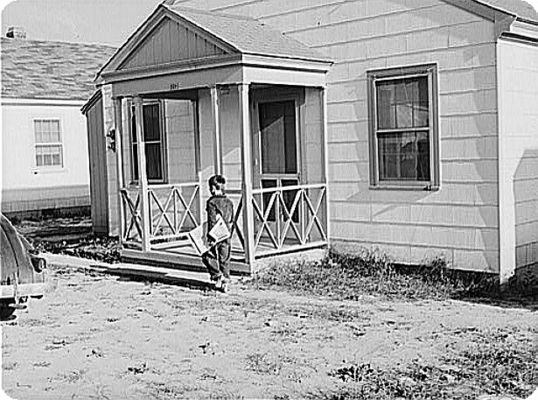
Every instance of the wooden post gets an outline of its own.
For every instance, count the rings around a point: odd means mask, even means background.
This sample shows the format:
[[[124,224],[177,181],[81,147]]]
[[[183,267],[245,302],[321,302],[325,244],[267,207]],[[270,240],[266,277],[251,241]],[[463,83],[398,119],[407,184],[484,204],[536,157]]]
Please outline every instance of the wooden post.
[[[213,121],[214,135],[213,139],[214,147],[214,170],[216,174],[222,174],[222,148],[220,126],[220,115],[219,102],[218,89],[216,86],[210,87],[212,110]]]
[[[118,202],[119,232],[119,237],[120,247],[123,247],[124,221],[125,221],[124,212],[122,204],[122,196],[121,191],[124,187],[123,172],[123,151],[122,140],[123,136],[122,113],[122,98],[114,98],[113,100],[115,116],[114,124],[115,130],[115,144],[117,176],[117,198]]]
[[[201,142],[200,131],[199,108],[199,103],[197,99],[192,101],[194,123],[193,124],[194,126],[195,158],[196,178],[198,182],[199,186],[198,199],[198,224],[201,225],[202,224],[203,216],[202,216],[204,208],[202,202],[202,186],[203,184],[202,179],[201,156]]]
[[[216,86],[212,86],[210,89],[211,96],[212,112],[213,118],[214,138],[214,168],[215,174],[222,174],[222,147],[220,131],[220,118],[219,107],[218,90]]]
[[[150,225],[149,204],[146,162],[144,135],[143,112],[143,104],[142,100],[139,96],[135,96],[134,101],[136,128],[138,163],[138,178],[140,198],[140,204],[142,227],[141,225],[142,235],[142,249],[145,253],[150,250]]]
[[[328,140],[328,133],[327,110],[327,91],[326,87],[322,87],[320,91],[322,126],[322,144],[323,160],[323,180],[326,186],[325,199],[325,214],[324,216],[325,222],[326,235],[328,242],[330,237],[330,214],[329,191],[329,173]]]
[[[249,84],[238,84],[241,143],[242,169],[242,188],[243,210],[243,226],[245,259],[249,266],[251,273],[255,259],[255,243],[254,220],[253,199],[252,188],[253,184],[252,167],[252,146],[250,125]]]

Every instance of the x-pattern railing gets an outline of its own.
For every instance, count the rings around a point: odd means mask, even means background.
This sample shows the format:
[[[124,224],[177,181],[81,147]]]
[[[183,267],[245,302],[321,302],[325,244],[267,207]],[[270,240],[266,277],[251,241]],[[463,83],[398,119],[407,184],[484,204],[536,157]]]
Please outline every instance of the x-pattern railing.
[[[321,241],[328,241],[325,227],[321,217],[322,206],[326,200],[326,184],[319,185],[306,185],[288,186],[254,190],[252,202],[255,215],[258,220],[259,224],[255,239],[255,250],[259,248],[262,238],[267,237],[276,250],[282,250],[288,238],[295,239],[302,245],[309,243],[315,227],[317,228]],[[288,197],[287,202],[284,193],[292,194],[292,200]],[[274,216],[273,220],[269,216]]]
[[[137,191],[124,188],[120,190],[123,210],[123,230],[122,228],[123,236],[123,240],[128,242],[131,241],[140,241],[142,236],[142,219],[140,207],[140,193]]]
[[[232,223],[231,230],[231,238],[237,237],[242,247],[243,250],[245,246],[245,241],[244,236],[242,230],[242,228],[239,223],[239,220],[242,214],[243,206],[243,199],[241,196],[237,205]]]
[[[198,214],[194,208],[199,197],[200,191],[199,183],[192,183],[165,185],[156,185],[148,187],[148,192],[150,216],[150,239],[180,236],[200,224]]]

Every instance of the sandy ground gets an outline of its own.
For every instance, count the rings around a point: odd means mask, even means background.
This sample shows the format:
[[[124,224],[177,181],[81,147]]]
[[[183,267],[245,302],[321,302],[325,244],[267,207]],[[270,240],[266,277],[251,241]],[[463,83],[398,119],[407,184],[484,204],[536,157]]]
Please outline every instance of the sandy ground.
[[[15,399],[147,399],[202,398],[300,398],[341,385],[329,372],[345,365],[365,362],[380,366],[404,365],[414,359],[434,361],[444,354],[467,345],[465,333],[477,329],[513,328],[526,333],[538,325],[538,315],[530,310],[498,307],[452,301],[439,302],[425,301],[413,303],[366,298],[352,303],[297,296],[270,290],[257,290],[237,282],[228,295],[167,285],[127,281],[117,277],[85,274],[61,268],[49,276],[53,290],[40,300],[31,300],[27,311],[18,311],[16,320],[2,322],[3,389]]]

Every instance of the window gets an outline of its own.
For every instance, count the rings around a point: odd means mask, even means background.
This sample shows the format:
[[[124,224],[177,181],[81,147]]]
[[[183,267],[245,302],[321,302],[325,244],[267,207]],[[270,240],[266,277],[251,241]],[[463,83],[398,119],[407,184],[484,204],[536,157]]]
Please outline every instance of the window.
[[[429,189],[439,187],[439,160],[437,110],[437,74],[435,65],[418,67],[400,68],[368,73],[369,87],[371,179],[373,186],[384,187],[399,187],[404,186]]]
[[[54,167],[63,167],[63,157],[62,140],[60,128],[60,121],[57,119],[35,119],[34,123],[35,149],[35,154],[36,166],[41,168]]]
[[[161,127],[160,104],[158,103],[143,104],[144,134],[147,178],[149,182],[164,182],[163,166],[164,156],[164,148],[162,131]],[[132,112],[132,127],[131,132],[132,138],[131,142],[132,146],[132,162],[133,180],[138,181],[138,147],[136,133],[136,124],[134,106]]]

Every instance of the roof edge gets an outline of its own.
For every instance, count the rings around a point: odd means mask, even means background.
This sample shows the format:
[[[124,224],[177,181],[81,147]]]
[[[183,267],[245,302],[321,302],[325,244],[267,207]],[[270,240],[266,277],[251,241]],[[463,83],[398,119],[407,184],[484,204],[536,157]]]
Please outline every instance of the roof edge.
[[[89,110],[98,100],[102,98],[102,91],[98,88],[93,94],[81,108],[80,110],[82,114],[86,115]]]
[[[505,16],[516,18],[517,15],[509,11],[496,7],[492,5],[479,0],[442,0],[449,4],[474,14],[480,16],[493,22],[495,21],[495,13],[501,13],[507,15]]]
[[[237,47],[216,33],[200,25],[188,18],[178,13],[181,10],[189,11],[199,13],[206,15],[216,15],[236,19],[239,21],[243,20],[256,22],[261,24],[261,22],[253,18],[234,14],[231,14],[214,11],[202,10],[194,8],[178,6],[171,7],[169,6],[165,6],[176,15],[194,25],[198,28],[203,30],[214,37],[217,38],[226,43],[242,54],[247,54],[264,56],[287,59],[293,59],[310,61],[321,62],[327,62],[334,63],[333,60],[320,53],[319,58],[311,57],[297,57],[285,55],[249,52]],[[274,28],[267,26],[270,29],[274,30]],[[281,31],[280,33],[285,36]],[[304,44],[301,45],[308,47]]]

